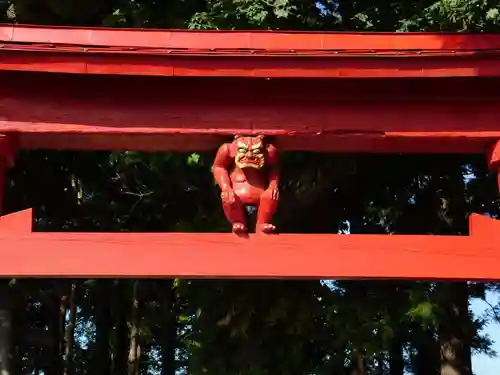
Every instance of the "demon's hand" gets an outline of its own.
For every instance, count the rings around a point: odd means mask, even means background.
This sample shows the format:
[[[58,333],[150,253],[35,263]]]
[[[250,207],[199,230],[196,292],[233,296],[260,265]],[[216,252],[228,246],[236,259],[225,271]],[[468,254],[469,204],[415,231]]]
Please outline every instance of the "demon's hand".
[[[267,190],[263,193],[267,196],[272,200],[274,201],[278,201],[279,199],[279,190],[277,186],[271,185],[266,189]]]
[[[232,189],[228,188],[229,189],[224,189],[221,193],[221,198],[223,203],[228,204],[232,204],[235,202],[236,198],[234,191]]]

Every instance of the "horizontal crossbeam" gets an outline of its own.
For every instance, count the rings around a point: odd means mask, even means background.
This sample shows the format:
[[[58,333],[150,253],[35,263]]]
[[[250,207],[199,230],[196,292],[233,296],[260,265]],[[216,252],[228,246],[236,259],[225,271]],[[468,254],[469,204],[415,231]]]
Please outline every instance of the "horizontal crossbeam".
[[[465,33],[423,33],[413,32],[409,33],[343,32],[326,32],[280,31],[186,30],[127,29],[92,27],[75,27],[5,24],[0,26],[0,40],[6,42],[38,45],[43,44],[62,45],[67,48],[74,45],[101,47],[129,47],[133,51],[138,48],[204,50],[273,50],[290,51],[313,50],[336,51],[344,50],[361,51],[401,51],[430,50],[435,52],[444,51],[479,51],[500,50],[500,38],[494,33],[469,34]]]
[[[175,277],[236,278],[376,278],[500,280],[500,244],[493,236],[498,230],[499,222],[475,215],[471,220],[471,236],[377,235],[336,235],[304,234],[252,235],[248,238],[241,238],[232,234],[170,233],[155,234],[147,233],[24,233],[28,225],[22,223],[18,214],[9,226],[9,216],[0,219],[0,225],[11,230],[0,231],[0,276],[83,277]],[[24,218],[31,220],[29,211]]]
[[[16,133],[19,137],[19,148],[77,149],[88,150],[197,151],[215,149],[231,135],[241,133],[263,134],[278,137],[273,141],[281,151],[297,150],[333,152],[484,153],[500,138],[500,96],[492,89],[500,80],[489,83],[482,81],[417,82],[413,81],[355,82],[343,81],[335,84],[335,91],[327,81],[309,80],[298,84],[292,80],[198,79],[176,79],[141,77],[103,77],[61,76],[54,80],[52,75],[0,74],[4,85],[0,89],[0,133]],[[483,94],[480,98],[466,94],[477,90]],[[464,92],[464,84],[470,89]]]
[[[88,74],[118,74],[123,75],[239,77],[353,78],[384,77],[453,77],[500,76],[499,64],[500,38],[494,34],[470,35],[419,33],[331,33],[216,31],[127,30],[94,28],[71,28],[13,25],[0,26],[1,59],[0,70],[10,70]]]
[[[374,54],[357,56],[353,53],[339,56],[333,53],[324,56],[310,55],[302,56],[295,54],[277,55],[253,54],[249,51],[243,56],[240,51],[237,56],[224,56],[224,54],[193,54],[188,56],[162,52],[154,54],[132,54],[128,51],[99,51],[89,52],[84,48],[80,51],[58,51],[49,46],[45,49],[19,50],[13,47],[0,49],[1,62],[0,70],[81,74],[156,76],[179,77],[238,77],[261,78],[414,78],[451,77],[489,77],[500,76],[500,52],[478,58],[475,53],[453,54],[446,56],[437,56],[431,52],[428,56],[413,53],[409,56],[399,56],[395,53],[384,56]]]

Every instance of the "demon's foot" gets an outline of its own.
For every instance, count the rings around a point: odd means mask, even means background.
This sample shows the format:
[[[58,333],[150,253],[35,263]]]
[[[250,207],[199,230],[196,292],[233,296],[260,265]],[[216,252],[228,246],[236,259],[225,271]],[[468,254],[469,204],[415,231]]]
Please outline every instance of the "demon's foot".
[[[269,234],[269,233],[273,233],[276,231],[276,227],[272,224],[268,223],[263,223],[265,224],[258,224],[256,227],[256,232],[264,233]]]
[[[242,223],[233,223],[232,228],[233,233],[239,234],[244,233],[247,231],[247,230],[246,226]]]

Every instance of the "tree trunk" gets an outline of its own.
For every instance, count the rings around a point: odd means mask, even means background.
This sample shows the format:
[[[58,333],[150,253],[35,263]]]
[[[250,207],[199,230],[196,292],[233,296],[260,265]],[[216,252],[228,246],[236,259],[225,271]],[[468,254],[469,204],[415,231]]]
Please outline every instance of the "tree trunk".
[[[400,337],[400,335],[396,334],[391,343],[389,354],[389,375],[404,375],[405,362],[403,355],[403,343]]]
[[[139,369],[137,374],[148,374],[150,363],[151,358],[150,357],[150,347],[147,347],[143,344],[141,347],[141,359],[138,365]]]
[[[139,281],[135,279],[133,283],[132,298],[131,318],[130,327],[130,342],[128,360],[128,375],[139,375],[140,370],[139,361],[140,363],[141,348],[138,341],[139,337],[139,310],[138,287]]]
[[[109,296],[112,295],[112,281],[104,279],[96,281],[96,300],[95,304],[96,312],[95,314],[96,318],[95,322],[96,326],[96,339],[93,352],[92,365],[93,369],[91,373],[97,375],[109,375],[111,371],[111,363],[109,342],[112,325],[112,320],[110,314],[110,301]]]
[[[413,344],[417,352],[414,365],[415,369],[415,375],[439,375],[440,371],[439,350],[439,345],[436,340],[432,331],[428,329],[422,330],[417,324],[413,330],[413,335],[416,340]]]
[[[24,373],[23,368],[23,359],[25,351],[27,341],[31,338],[31,335],[27,334],[26,325],[26,313],[27,309],[25,296],[22,292],[23,287],[19,280],[15,280],[9,287],[10,298],[11,324],[11,353],[10,372],[15,375],[20,375]]]
[[[10,367],[11,345],[11,314],[8,308],[3,304],[0,308],[0,375],[10,375]]]
[[[114,320],[117,322],[115,333],[115,344],[113,356],[113,375],[122,375],[127,374],[127,366],[128,362],[127,357],[127,352],[129,344],[126,307],[125,309],[124,306],[128,306],[129,302],[128,295],[128,286],[129,284],[127,280],[119,280],[116,285],[116,296],[113,311]]]
[[[55,335],[59,339],[53,343],[54,351],[58,352],[57,353],[58,359],[55,369],[53,363],[48,363],[48,369],[43,371],[48,373],[52,373],[55,375],[63,373],[65,365],[64,363],[64,359],[66,340],[66,316],[68,311],[69,291],[67,280],[61,280],[60,283],[61,294],[60,294],[58,302],[58,310],[56,326],[53,328],[59,332]]]
[[[328,373],[332,375],[345,374],[346,372],[346,367],[345,363],[346,355],[346,350],[345,345],[341,344],[335,353],[334,352],[330,361],[330,367]]]
[[[471,343],[473,335],[471,332],[471,325],[469,313],[469,303],[468,286],[466,282],[459,282],[455,283],[444,284],[440,286],[443,290],[443,294],[448,299],[445,304],[445,318],[440,328],[441,375],[472,375],[471,364]]]
[[[362,354],[357,350],[353,353],[353,362],[351,370],[348,375],[367,375],[365,360]]]
[[[63,289],[67,281],[55,280],[53,283],[54,287],[54,291],[51,299],[48,303],[51,305],[47,308],[49,316],[49,330],[52,341],[50,347],[48,350],[50,359],[46,369],[43,371],[48,375],[60,375],[63,371],[63,355],[65,326],[66,306],[67,297],[61,295],[61,284],[63,284]]]
[[[353,23],[352,19],[354,15],[354,6],[352,1],[346,0],[339,0],[338,3],[338,12],[342,15],[341,20],[342,30],[345,31],[351,31],[356,27]]]
[[[177,341],[177,324],[176,307],[177,303],[176,298],[176,292],[174,288],[174,279],[169,279],[171,280],[160,281],[160,285],[165,285],[165,288],[159,288],[167,291],[161,306],[162,316],[167,317],[166,321],[161,325],[162,333],[162,344],[161,348],[162,352],[162,368],[161,375],[175,375],[176,372],[175,353]]]
[[[384,375],[385,373],[386,364],[386,360],[383,352],[379,352],[377,356],[376,357],[376,367],[375,374],[378,375]]]
[[[74,335],[76,323],[76,282],[72,282],[71,285],[69,301],[69,323],[66,327],[65,338],[65,354],[64,375],[74,374]]]

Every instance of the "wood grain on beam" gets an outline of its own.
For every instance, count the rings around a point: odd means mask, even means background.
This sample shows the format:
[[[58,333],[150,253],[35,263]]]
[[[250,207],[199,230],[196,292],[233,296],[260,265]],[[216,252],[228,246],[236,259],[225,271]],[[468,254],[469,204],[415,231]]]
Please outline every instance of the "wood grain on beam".
[[[234,133],[257,133],[280,136],[276,142],[282,150],[308,150],[342,152],[416,152],[439,153],[484,153],[494,141],[500,139],[500,95],[485,90],[484,97],[478,98],[456,94],[460,85],[446,85],[452,94],[442,94],[437,83],[435,93],[404,80],[399,85],[387,80],[387,89],[371,82],[348,89],[350,85],[337,85],[343,96],[336,94],[330,85],[317,81],[308,81],[300,88],[291,81],[259,82],[240,80],[203,81],[189,80],[181,83],[177,80],[160,79],[156,84],[154,79],[132,80],[89,77],[79,79],[63,76],[53,81],[43,77],[21,77],[10,85],[6,74],[6,85],[0,88],[0,132],[20,133],[20,146],[25,148],[88,149],[131,149],[158,151],[212,150]],[[476,84],[476,88],[485,86]]]
[[[291,278],[295,277],[312,278],[386,278],[500,280],[500,244],[490,238],[457,236],[341,235],[301,235],[285,234],[273,236],[253,236],[248,239],[238,238],[231,234],[184,234],[178,233],[160,234],[34,233],[30,235],[8,235],[1,233],[0,238],[0,276],[120,277],[224,277]]]
[[[384,136],[314,135],[306,135],[284,136],[278,137],[274,142],[280,151],[340,152],[345,153],[353,152],[388,153],[460,154],[480,154],[485,152],[492,139],[481,134],[476,137],[472,134],[458,134],[454,137],[436,137],[432,135],[428,137],[414,137],[415,133],[407,136],[393,136],[389,135]],[[20,147],[27,149],[101,150],[134,150],[154,152],[165,151],[181,152],[204,151],[213,151],[229,139],[228,135],[214,135],[178,134],[174,135],[156,134],[123,134],[55,133],[29,133],[25,132],[20,135]]]
[[[167,53],[156,55],[134,55],[129,52],[115,52],[105,51],[101,53],[84,51],[78,52],[64,51],[58,52],[51,48],[40,51],[15,50],[4,48],[0,51],[1,61],[0,70],[80,74],[156,76],[179,77],[236,77],[259,78],[333,78],[337,79],[356,78],[426,78],[449,77],[500,77],[500,57],[496,55],[477,56],[476,54],[468,54],[461,56],[438,56],[434,53],[429,56],[418,55],[399,57],[394,55],[383,57],[375,55],[358,57],[352,56],[337,56],[333,55],[321,57],[315,56],[232,56],[177,56]]]
[[[407,77],[500,76],[498,51],[500,44],[500,38],[494,34],[390,33],[318,33],[275,31],[188,31],[50,27],[14,25],[1,25],[0,38],[2,42],[0,70],[53,72],[66,73],[171,76],[294,77],[342,78]]]
[[[232,234],[164,233],[29,233],[31,218],[29,209],[21,212],[4,217],[4,226],[0,225],[0,277],[22,276],[39,277],[181,277],[312,278],[380,278],[500,280],[500,243],[492,237],[498,232],[500,221],[478,215],[470,215],[470,236],[392,235],[283,234],[277,235],[252,235],[245,239]]]
[[[500,37],[493,33],[472,34],[468,33],[420,33],[416,32],[406,33],[370,32],[328,32],[274,31],[190,30],[123,29],[115,28],[51,26],[6,24],[0,26],[0,40],[6,42],[42,44],[60,44],[69,45],[138,47],[149,48],[217,49],[284,50],[384,50],[452,50],[456,51],[467,50],[487,50],[500,49]]]

